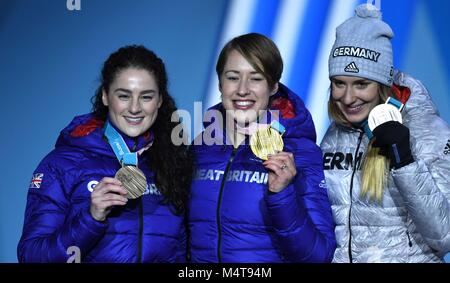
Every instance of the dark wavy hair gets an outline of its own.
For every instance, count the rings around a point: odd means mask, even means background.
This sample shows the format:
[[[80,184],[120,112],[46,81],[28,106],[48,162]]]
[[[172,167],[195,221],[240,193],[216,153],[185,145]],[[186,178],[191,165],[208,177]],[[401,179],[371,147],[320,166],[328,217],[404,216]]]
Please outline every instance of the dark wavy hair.
[[[145,70],[154,75],[156,81],[163,101],[161,107],[159,108],[157,117],[152,127],[154,135],[154,140],[153,144],[144,154],[149,163],[149,166],[155,174],[155,184],[165,198],[164,202],[172,205],[175,209],[175,213],[180,214],[185,211],[193,173],[193,158],[191,152],[185,143],[178,146],[174,145],[171,139],[171,133],[174,128],[178,126],[182,122],[171,122],[171,116],[177,109],[174,100],[167,91],[168,80],[164,63],[155,53],[140,45],[132,45],[123,47],[111,54],[104,64],[101,73],[100,84],[91,100],[93,105],[92,110],[94,116],[105,121],[108,114],[108,107],[103,104],[102,99],[102,91],[108,94],[110,86],[120,73],[126,69],[132,68]]]

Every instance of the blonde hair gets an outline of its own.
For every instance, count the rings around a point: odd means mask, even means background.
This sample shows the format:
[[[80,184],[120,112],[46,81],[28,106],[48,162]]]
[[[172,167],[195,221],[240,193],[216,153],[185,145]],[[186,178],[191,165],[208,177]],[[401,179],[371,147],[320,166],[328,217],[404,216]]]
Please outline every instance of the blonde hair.
[[[362,183],[361,196],[363,198],[367,197],[371,200],[374,200],[381,203],[385,186],[386,187],[389,168],[390,159],[380,153],[380,148],[374,147],[373,144],[374,140],[370,140],[369,144],[363,159],[361,183]],[[349,125],[349,123],[333,99],[331,94],[332,88],[330,86],[330,97],[328,103],[328,109],[329,117],[337,123],[344,125]],[[380,97],[380,103],[384,103],[389,96],[396,98],[394,93],[390,87],[382,84],[378,84],[378,93]]]

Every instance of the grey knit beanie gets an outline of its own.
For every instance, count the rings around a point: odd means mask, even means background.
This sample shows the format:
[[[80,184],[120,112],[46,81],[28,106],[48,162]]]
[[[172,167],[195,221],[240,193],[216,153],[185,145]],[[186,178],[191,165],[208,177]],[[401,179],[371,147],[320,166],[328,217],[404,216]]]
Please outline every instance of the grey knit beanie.
[[[381,11],[373,5],[369,4],[362,4],[357,7],[355,11],[355,16],[347,20],[336,29],[336,39],[329,57],[329,77],[338,76],[353,76],[360,77],[375,81],[388,86],[392,86],[394,73],[393,64],[393,57],[391,41],[393,37],[393,32],[389,25],[381,20]]]

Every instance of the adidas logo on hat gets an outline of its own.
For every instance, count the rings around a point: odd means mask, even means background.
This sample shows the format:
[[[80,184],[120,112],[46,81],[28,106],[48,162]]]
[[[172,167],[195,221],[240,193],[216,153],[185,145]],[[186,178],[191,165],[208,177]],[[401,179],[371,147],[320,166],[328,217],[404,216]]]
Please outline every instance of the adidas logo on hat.
[[[351,62],[350,64],[345,67],[344,71],[346,72],[355,73],[359,73],[359,70],[355,63],[356,62]]]

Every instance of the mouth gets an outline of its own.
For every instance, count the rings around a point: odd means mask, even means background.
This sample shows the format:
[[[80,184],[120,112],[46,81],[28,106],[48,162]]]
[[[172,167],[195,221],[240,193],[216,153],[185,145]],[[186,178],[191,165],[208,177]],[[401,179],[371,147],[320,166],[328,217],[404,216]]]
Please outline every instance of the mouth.
[[[357,114],[361,112],[362,109],[363,111],[364,105],[365,104],[361,104],[357,105],[347,106],[345,108],[345,112],[348,114],[353,115]]]
[[[127,123],[131,125],[139,125],[144,119],[144,117],[135,117],[127,116],[123,116]]]
[[[242,110],[246,110],[250,109],[254,106],[255,102],[256,101],[250,100],[233,100],[233,106],[235,109]]]

